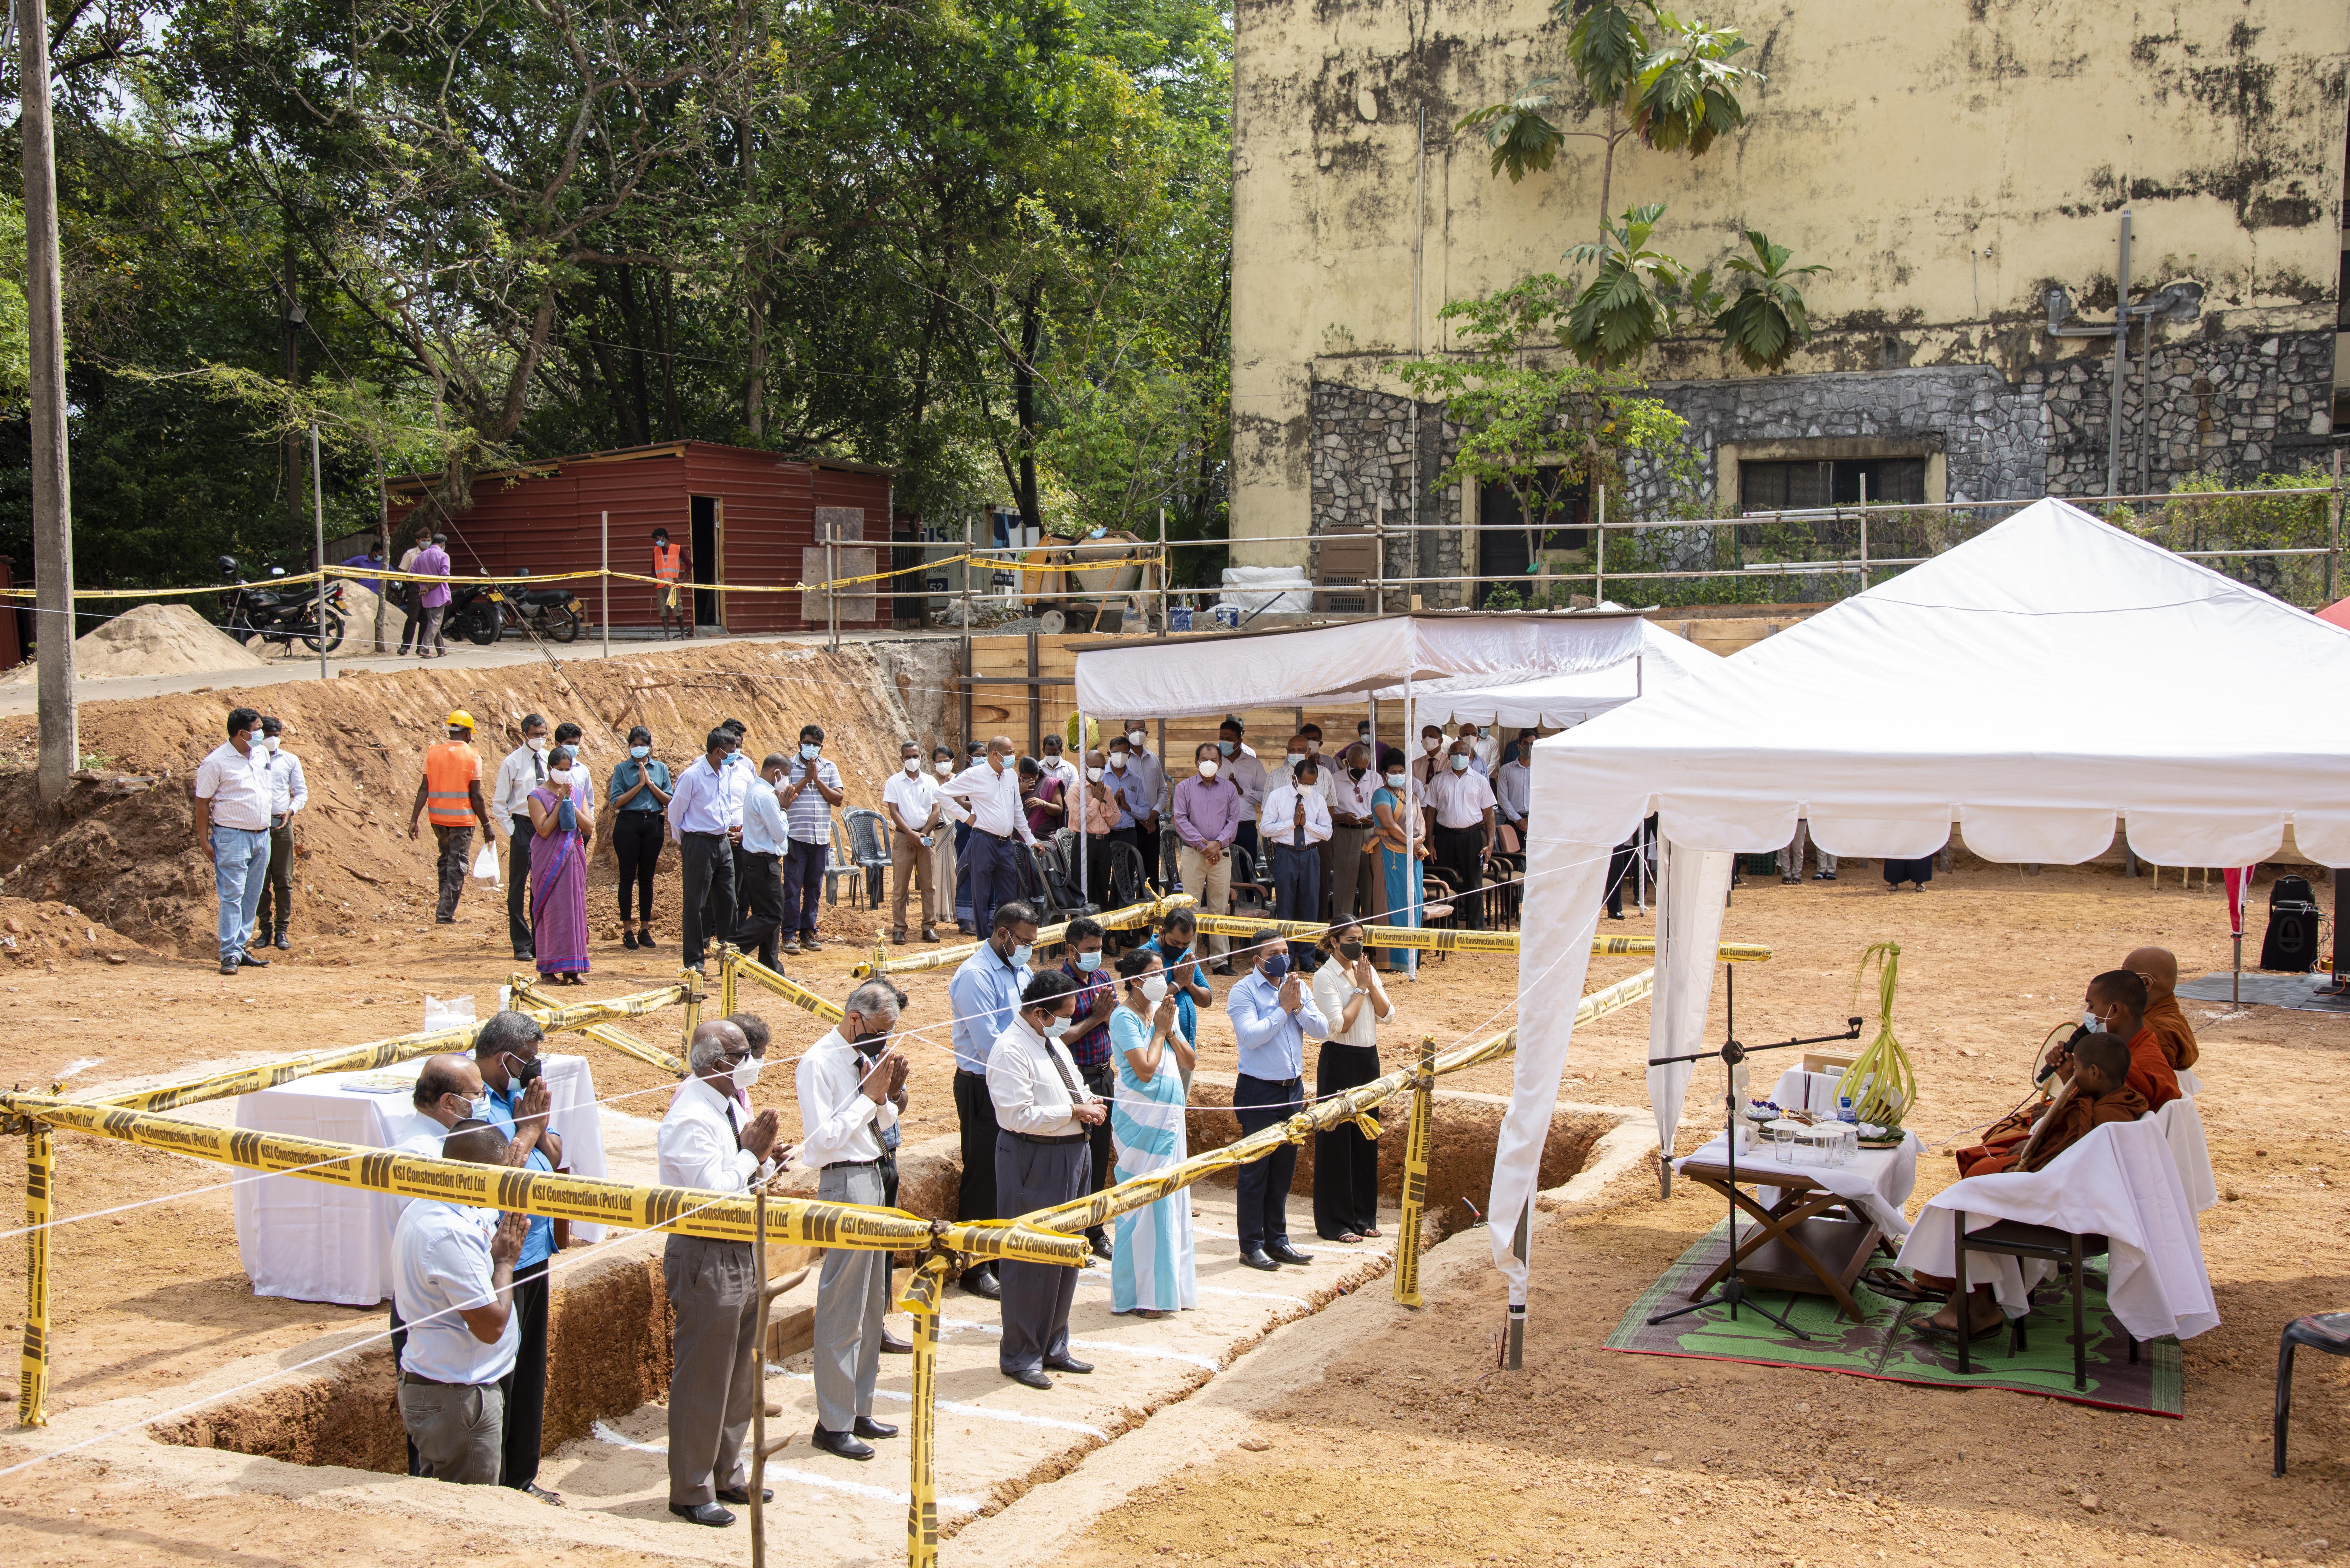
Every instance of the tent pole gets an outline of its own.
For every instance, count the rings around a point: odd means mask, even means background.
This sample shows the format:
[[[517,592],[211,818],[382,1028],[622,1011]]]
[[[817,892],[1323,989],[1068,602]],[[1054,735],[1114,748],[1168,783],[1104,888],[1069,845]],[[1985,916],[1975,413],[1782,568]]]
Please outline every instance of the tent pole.
[[[1410,788],[1413,763],[1407,749],[1407,778],[1405,796],[1402,802],[1407,826],[1407,862],[1405,869],[1405,919],[1402,923],[1414,929],[1420,926],[1424,898],[1419,882],[1418,849],[1420,811]],[[1416,729],[1416,700],[1413,678],[1409,666],[1405,682],[1404,720],[1408,745]],[[1408,977],[1417,981],[1419,966],[1416,950],[1406,953]]]
[[[1077,824],[1077,838],[1080,906],[1089,902],[1088,874],[1089,856],[1089,837],[1085,831],[1089,815],[1089,791],[1091,784],[1087,717],[1081,706],[1076,710],[1079,809]]]
[[[1607,487],[1602,483],[1597,488],[1597,507],[1596,542],[1594,560],[1595,569],[1594,608],[1605,603],[1605,545],[1607,521]]]

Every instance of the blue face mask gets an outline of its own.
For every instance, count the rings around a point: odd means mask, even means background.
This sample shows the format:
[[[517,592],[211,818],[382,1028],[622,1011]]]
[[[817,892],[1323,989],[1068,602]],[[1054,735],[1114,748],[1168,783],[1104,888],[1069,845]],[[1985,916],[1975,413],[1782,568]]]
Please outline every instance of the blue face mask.
[[[1219,752],[1222,756],[1229,757],[1234,754],[1236,748],[1235,742],[1221,740],[1216,742]]]
[[[1261,971],[1270,983],[1278,985],[1286,978],[1290,965],[1286,952],[1279,952],[1271,956],[1261,968]]]
[[[819,743],[803,742],[800,748],[800,754],[804,759],[814,761],[819,756],[821,748]]]
[[[1399,773],[1392,773],[1385,775],[1385,781],[1388,788],[1392,790],[1400,791],[1405,785],[1406,778],[1404,774]]]
[[[1075,957],[1076,968],[1082,972],[1090,972],[1098,969],[1103,955],[1099,950],[1077,952]]]
[[[650,749],[649,746],[631,746],[629,754],[633,759],[641,760],[649,756]]]

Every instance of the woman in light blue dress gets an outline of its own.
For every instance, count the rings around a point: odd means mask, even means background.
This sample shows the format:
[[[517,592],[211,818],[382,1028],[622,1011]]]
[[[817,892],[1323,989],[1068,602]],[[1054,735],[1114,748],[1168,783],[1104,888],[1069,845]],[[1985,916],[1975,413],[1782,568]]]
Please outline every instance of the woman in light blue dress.
[[[1382,753],[1381,765],[1384,786],[1372,794],[1379,866],[1383,877],[1388,923],[1401,928],[1419,928],[1423,902],[1422,863],[1432,853],[1424,836],[1418,836],[1414,855],[1414,837],[1404,814],[1414,807],[1406,804],[1412,796],[1402,753],[1390,748]],[[1416,954],[1412,949],[1388,949],[1381,955],[1388,967],[1408,974],[1416,973]]]
[[[1125,998],[1110,1017],[1110,1038],[1118,1074],[1110,1120],[1118,1182],[1172,1168],[1187,1157],[1187,1084],[1196,1058],[1177,1026],[1177,1008],[1159,953],[1138,948],[1121,958],[1118,966]],[[1190,1191],[1182,1189],[1116,1220],[1111,1270],[1112,1312],[1156,1319],[1198,1304]]]

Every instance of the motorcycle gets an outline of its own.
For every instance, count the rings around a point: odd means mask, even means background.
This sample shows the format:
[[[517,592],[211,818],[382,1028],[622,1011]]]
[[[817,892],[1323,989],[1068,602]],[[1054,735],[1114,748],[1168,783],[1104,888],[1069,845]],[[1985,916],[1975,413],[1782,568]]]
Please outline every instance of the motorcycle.
[[[297,637],[313,651],[321,649],[319,584],[282,590],[245,581],[235,558],[223,556],[218,561],[223,581],[235,585],[224,607],[221,628],[242,644],[255,636],[289,649]],[[337,581],[325,584],[324,650],[330,654],[340,648],[346,634],[343,583]],[[286,575],[283,568],[271,568],[272,578],[282,578]]]
[[[455,630],[479,647],[497,642],[508,626],[567,645],[576,640],[584,625],[576,591],[567,587],[508,588],[494,584],[482,583],[462,587],[453,585],[449,614]]]

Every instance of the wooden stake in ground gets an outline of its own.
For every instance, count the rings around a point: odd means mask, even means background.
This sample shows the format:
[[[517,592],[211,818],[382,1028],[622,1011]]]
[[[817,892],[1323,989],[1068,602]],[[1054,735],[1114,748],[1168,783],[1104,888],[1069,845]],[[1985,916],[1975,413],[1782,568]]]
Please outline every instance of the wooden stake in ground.
[[[79,759],[72,651],[78,627],[74,612],[60,282],[47,25],[45,6],[36,0],[17,0],[29,348],[31,487],[36,602],[38,760],[36,783],[39,798],[51,802],[64,795]]]

